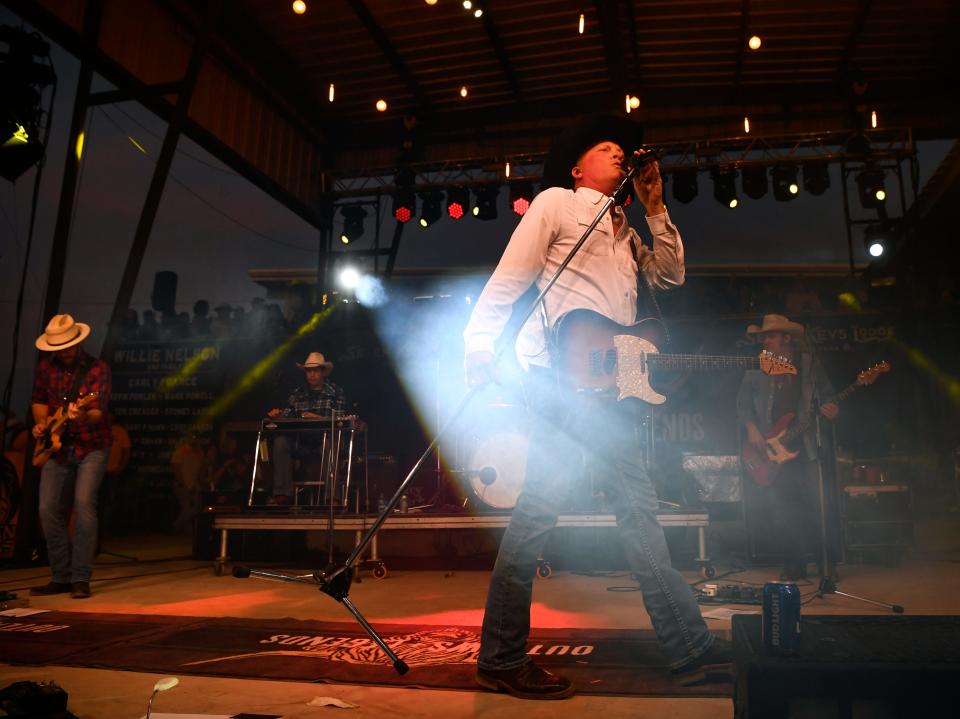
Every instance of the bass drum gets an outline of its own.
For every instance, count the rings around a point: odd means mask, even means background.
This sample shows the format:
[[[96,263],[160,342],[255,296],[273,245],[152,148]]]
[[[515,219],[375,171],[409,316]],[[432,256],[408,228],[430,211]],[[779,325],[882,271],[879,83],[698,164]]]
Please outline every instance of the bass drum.
[[[500,432],[485,437],[477,446],[471,456],[467,471],[471,489],[479,502],[493,510],[509,510],[515,506],[520,494],[525,478],[529,440],[525,434],[510,432]]]

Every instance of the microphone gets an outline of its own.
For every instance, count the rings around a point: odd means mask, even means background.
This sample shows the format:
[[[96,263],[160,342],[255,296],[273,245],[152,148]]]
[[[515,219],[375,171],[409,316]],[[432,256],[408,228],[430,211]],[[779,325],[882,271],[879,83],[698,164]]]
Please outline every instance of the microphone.
[[[662,150],[653,148],[645,148],[646,152],[640,155],[631,154],[627,161],[629,166],[637,170],[641,169],[646,166],[654,162],[658,161],[663,154]]]

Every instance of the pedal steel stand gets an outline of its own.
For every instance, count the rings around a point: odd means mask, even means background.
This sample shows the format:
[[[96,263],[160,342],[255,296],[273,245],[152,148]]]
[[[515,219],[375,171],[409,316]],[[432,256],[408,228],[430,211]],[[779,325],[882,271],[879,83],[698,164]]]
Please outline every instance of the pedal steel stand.
[[[361,538],[352,552],[343,563],[337,564],[332,562],[325,568],[306,576],[294,576],[236,566],[233,571],[233,576],[238,578],[257,577],[295,583],[313,584],[321,592],[329,596],[343,605],[390,660],[398,674],[404,675],[408,670],[407,664],[397,656],[349,599],[349,590],[354,577],[356,563],[400,500],[407,488],[438,446],[441,439],[457,421],[481,388],[479,383],[467,391],[446,423],[438,432],[414,465],[365,535]],[[620,197],[638,169],[642,166],[657,159],[657,153],[649,152],[650,158],[639,163],[630,162],[621,182],[613,194],[607,198],[596,216],[541,291],[525,310],[521,319],[494,355],[494,366],[515,338],[595,228],[615,203],[615,198]]]

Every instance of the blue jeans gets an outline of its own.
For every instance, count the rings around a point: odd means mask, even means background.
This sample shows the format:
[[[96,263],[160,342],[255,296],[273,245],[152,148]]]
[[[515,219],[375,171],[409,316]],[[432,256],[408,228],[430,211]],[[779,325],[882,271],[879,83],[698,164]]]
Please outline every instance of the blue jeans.
[[[477,666],[491,671],[515,668],[526,663],[533,584],[537,561],[569,493],[585,449],[594,455],[607,498],[614,510],[620,537],[629,565],[639,579],[644,603],[670,668],[680,668],[697,660],[714,642],[686,580],[672,567],[663,531],[656,518],[657,500],[655,490],[642,464],[629,405],[598,400],[558,390],[550,372],[531,369],[528,395],[533,413],[525,484],[501,543],[488,591]]]
[[[97,499],[107,460],[107,450],[94,450],[77,461],[73,450],[69,450],[67,456],[60,461],[51,459],[42,467],[39,496],[39,513],[54,581],[63,583],[89,581],[98,540]],[[69,497],[72,492],[75,517],[75,529],[72,548],[67,528]]]

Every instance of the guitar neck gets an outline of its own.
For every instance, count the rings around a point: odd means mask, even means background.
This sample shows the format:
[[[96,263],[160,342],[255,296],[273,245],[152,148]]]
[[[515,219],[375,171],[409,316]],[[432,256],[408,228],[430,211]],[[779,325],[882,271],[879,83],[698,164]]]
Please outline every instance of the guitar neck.
[[[707,370],[714,369],[758,369],[762,366],[758,357],[744,356],[711,355],[687,354],[669,354],[659,353],[648,357],[649,361],[659,369],[670,369],[674,370],[691,369]]]
[[[811,424],[815,415],[812,415],[802,422],[798,423],[789,429],[781,439],[782,443],[787,443],[799,437]],[[863,385],[859,381],[855,381],[838,393],[823,403],[833,403],[838,404],[845,400],[851,394]]]

